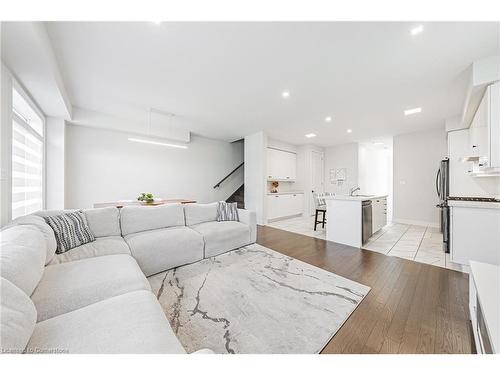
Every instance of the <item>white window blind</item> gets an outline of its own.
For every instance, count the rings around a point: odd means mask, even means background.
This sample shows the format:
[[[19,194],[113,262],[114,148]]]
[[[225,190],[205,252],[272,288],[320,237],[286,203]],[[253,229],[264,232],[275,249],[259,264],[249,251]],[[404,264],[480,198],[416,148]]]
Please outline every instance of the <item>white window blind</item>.
[[[43,172],[44,160],[44,124],[43,120],[23,97],[14,89],[13,94],[12,150],[12,210],[11,215],[12,219],[35,212],[43,208],[44,187],[44,176]]]

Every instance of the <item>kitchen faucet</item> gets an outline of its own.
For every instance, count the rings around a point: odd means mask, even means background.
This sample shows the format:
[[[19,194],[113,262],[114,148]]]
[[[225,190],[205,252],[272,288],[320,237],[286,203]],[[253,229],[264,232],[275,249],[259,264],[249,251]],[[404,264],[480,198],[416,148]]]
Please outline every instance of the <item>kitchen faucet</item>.
[[[360,191],[360,187],[358,186],[359,187],[354,187],[350,189],[350,196],[354,196],[353,195],[356,191]]]

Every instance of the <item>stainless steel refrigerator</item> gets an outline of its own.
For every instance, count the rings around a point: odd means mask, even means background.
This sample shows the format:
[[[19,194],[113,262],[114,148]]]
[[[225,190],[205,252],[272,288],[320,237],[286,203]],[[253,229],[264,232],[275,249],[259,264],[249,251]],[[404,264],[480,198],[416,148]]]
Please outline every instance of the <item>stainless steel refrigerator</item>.
[[[449,160],[450,159],[446,158],[441,161],[440,166],[437,172],[436,179],[436,191],[439,199],[439,203],[435,206],[440,209],[440,229],[443,235],[443,248],[444,252],[449,253],[450,233],[450,212],[448,204],[449,188]]]

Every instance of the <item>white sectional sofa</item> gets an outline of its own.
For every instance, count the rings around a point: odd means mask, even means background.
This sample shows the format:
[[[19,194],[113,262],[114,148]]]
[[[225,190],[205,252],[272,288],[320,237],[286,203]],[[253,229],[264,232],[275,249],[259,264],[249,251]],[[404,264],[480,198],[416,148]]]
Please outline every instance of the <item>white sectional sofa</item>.
[[[256,241],[256,220],[254,211],[239,210],[240,222],[216,222],[216,203],[210,204],[168,205],[153,207],[130,206],[121,209],[109,208],[84,210],[88,225],[97,240],[56,255],[56,243],[53,231],[45,222],[43,216],[58,214],[62,211],[44,211],[17,219],[1,231],[0,273],[1,305],[0,349],[5,353],[186,353],[171,328],[156,298],[151,292],[147,276],[235,249]]]

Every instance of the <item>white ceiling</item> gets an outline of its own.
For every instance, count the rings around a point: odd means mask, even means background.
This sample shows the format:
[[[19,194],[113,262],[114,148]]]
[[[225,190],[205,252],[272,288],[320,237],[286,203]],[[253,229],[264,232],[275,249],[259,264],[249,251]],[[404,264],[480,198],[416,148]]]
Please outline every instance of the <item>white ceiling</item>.
[[[173,113],[190,121],[192,132],[209,137],[234,140],[256,131],[265,130],[271,137],[295,144],[311,143],[323,146],[444,126],[445,118],[459,114],[464,100],[466,84],[465,69],[475,60],[497,53],[499,45],[498,23],[424,23],[424,31],[416,36],[410,36],[410,29],[419,23],[382,22],[378,23],[169,23],[53,22],[46,25],[73,105],[87,109],[143,122],[150,107]],[[422,107],[423,113],[408,117],[403,116],[403,109]],[[281,97],[282,90],[290,90],[291,96],[286,100]],[[304,133],[317,133],[317,138],[305,139]],[[329,124],[323,120],[328,114],[334,118]],[[354,131],[350,134],[345,133],[348,128]]]

